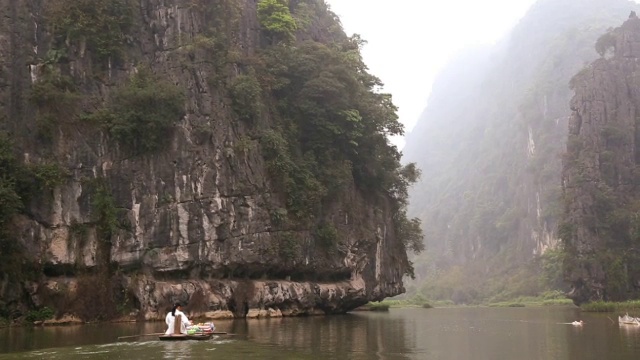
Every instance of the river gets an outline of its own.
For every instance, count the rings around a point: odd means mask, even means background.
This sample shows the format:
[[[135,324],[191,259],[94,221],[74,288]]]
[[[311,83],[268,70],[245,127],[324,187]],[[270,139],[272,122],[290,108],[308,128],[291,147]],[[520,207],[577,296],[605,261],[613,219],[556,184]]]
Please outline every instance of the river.
[[[217,331],[226,331],[234,335],[222,335],[208,341],[163,342],[152,336],[117,341],[117,337],[164,331],[163,323],[127,324],[108,324],[54,327],[29,327],[0,329],[0,360],[15,359],[110,359],[309,359],[430,359],[434,360],[455,359],[520,359],[524,360],[557,359],[605,359],[609,360],[640,359],[640,327],[618,326],[615,315],[582,313],[576,308],[403,308],[381,313],[361,312],[341,316],[225,321],[216,321]],[[586,323],[580,327],[564,324],[580,319]]]

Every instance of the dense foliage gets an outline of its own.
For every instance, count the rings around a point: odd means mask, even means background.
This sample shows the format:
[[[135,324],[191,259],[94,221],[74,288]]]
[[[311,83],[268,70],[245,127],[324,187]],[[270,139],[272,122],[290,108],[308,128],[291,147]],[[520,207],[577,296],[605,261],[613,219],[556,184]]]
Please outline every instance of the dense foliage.
[[[44,74],[33,84],[29,98],[30,102],[36,106],[37,111],[36,122],[40,138],[46,140],[50,140],[53,136],[57,128],[62,124],[71,122],[75,119],[78,108],[78,103],[81,98],[72,79],[52,69],[45,68]]]
[[[234,110],[242,120],[251,122],[259,119],[262,112],[262,89],[259,82],[254,75],[250,74],[248,75],[241,75],[237,77],[231,85],[230,90]]]
[[[285,41],[289,41],[293,39],[297,25],[295,20],[291,14],[288,5],[288,0],[260,0],[258,3],[258,18],[265,34],[272,42]]]
[[[106,127],[113,138],[131,150],[137,153],[142,153],[156,150],[166,143],[173,125],[179,121],[184,114],[184,96],[182,91],[174,85],[157,77],[148,70],[142,69],[131,77],[130,81],[114,90],[112,97],[106,108],[92,116],[98,120]]]
[[[133,25],[134,3],[130,0],[103,0],[99,1],[89,0],[48,0],[47,5],[47,13],[54,37],[55,47],[62,48],[66,42],[81,47],[86,44],[86,50],[95,57],[98,62],[103,62],[110,59],[115,59],[122,56],[127,33]]]
[[[403,134],[403,128],[397,117],[396,110],[389,95],[377,91],[382,85],[379,79],[369,74],[360,54],[363,42],[357,35],[329,44],[306,40],[295,45],[277,44],[265,48],[261,55],[263,63],[256,69],[260,81],[271,90],[277,100],[272,110],[277,113],[277,126],[263,133],[262,144],[270,170],[287,191],[288,212],[299,220],[311,220],[321,215],[323,202],[330,201],[354,184],[364,191],[385,196],[393,200],[398,235],[405,240],[409,248],[420,251],[422,247],[422,235],[418,219],[407,220],[405,209],[408,185],[417,180],[419,173],[414,165],[400,166],[400,152],[388,142],[388,136]]]

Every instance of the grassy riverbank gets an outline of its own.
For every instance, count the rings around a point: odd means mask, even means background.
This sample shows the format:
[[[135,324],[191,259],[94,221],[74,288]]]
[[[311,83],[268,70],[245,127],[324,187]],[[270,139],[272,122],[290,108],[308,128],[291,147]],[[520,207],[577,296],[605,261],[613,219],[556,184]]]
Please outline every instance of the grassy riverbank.
[[[559,291],[549,291],[538,297],[524,296],[508,299],[494,299],[486,302],[467,304],[456,304],[452,301],[436,301],[427,299],[422,296],[415,296],[411,298],[402,300],[396,299],[388,299],[381,302],[367,304],[363,308],[373,311],[384,311],[393,308],[424,307],[422,308],[443,307],[534,307],[557,306],[574,306],[573,301],[565,297],[563,293]]]
[[[630,313],[640,314],[640,300],[633,300],[635,301],[617,302],[607,302],[601,301],[584,304],[580,306],[581,310],[587,312],[607,312]]]
[[[520,297],[513,300],[500,302],[495,302],[487,304],[490,307],[532,307],[555,306],[574,306],[572,299],[562,298],[551,298],[551,299],[539,297]]]
[[[387,311],[391,308],[426,308],[441,307],[445,307],[456,306],[451,302],[429,302],[423,299],[399,300],[388,300],[390,299],[379,302],[371,302],[357,309],[363,311]]]

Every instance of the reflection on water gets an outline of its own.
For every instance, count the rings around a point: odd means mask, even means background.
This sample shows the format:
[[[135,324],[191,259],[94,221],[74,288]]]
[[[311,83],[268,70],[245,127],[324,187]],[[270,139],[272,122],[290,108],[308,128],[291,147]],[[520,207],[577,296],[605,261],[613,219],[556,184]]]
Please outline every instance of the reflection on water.
[[[53,347],[79,346],[83,345],[111,343],[120,336],[153,333],[164,331],[164,324],[158,323],[128,324],[100,324],[46,327],[32,327],[0,329],[0,352],[12,351],[12,352]]]
[[[406,340],[412,338],[405,335],[407,330],[404,325],[404,316],[392,317],[388,314],[375,313],[351,314],[343,316],[321,317],[314,317],[298,319],[290,318],[259,320],[247,320],[249,330],[248,339],[259,343],[272,344],[298,350],[308,349],[309,353],[348,354],[353,358],[361,358],[365,359],[376,358],[384,359],[391,355],[395,359],[410,359],[405,354],[411,353],[411,349],[415,347],[415,342]]]
[[[109,324],[71,327],[0,329],[0,356],[0,360],[11,359],[177,359],[233,358],[242,359],[375,359],[386,360],[429,359],[433,360],[456,359],[576,359],[640,359],[640,326],[620,326],[607,315],[580,313],[578,309],[562,308],[475,308],[421,309],[393,309],[388,313],[356,313],[343,316],[226,321],[216,322],[217,328],[235,335],[219,336],[209,341],[163,342],[152,336],[116,342],[118,336],[161,332],[164,324]],[[565,324],[581,319],[586,323],[580,327]]]
[[[162,343],[164,350],[162,351],[164,359],[176,359],[174,360],[190,359],[192,354],[191,353],[191,345],[189,342],[175,341],[166,341]]]

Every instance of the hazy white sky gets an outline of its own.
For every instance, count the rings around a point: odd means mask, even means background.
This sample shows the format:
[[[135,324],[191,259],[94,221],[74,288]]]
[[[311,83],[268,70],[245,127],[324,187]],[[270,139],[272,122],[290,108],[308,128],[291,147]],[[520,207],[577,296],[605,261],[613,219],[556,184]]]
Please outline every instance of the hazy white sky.
[[[438,72],[452,55],[466,46],[495,42],[504,36],[526,12],[536,0],[326,0],[334,12],[339,15],[347,34],[358,33],[368,42],[363,51],[363,55],[371,73],[381,78],[385,85],[385,91],[393,95],[395,104],[399,107],[400,120],[406,125],[407,133],[412,129],[426,105],[432,83]],[[401,138],[392,141],[401,147],[405,143]]]

